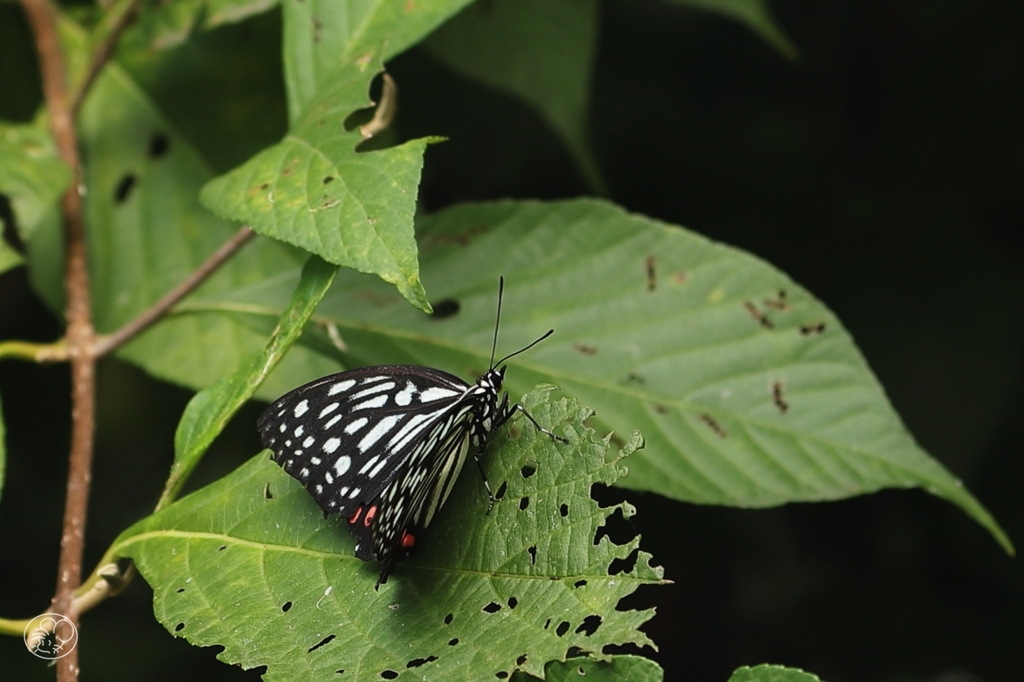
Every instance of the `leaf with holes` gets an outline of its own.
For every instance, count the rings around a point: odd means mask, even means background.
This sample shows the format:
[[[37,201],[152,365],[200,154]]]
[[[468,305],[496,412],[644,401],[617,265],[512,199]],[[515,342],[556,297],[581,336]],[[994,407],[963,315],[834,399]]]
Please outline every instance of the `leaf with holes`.
[[[585,676],[587,682],[661,682],[664,677],[664,671],[657,663],[649,659],[632,655],[619,655],[606,662],[587,658],[572,658],[564,662],[552,662],[546,667],[545,682],[577,682]]]
[[[621,599],[642,584],[660,584],[662,573],[639,548],[639,537],[616,545],[603,528],[612,514],[629,518],[635,511],[626,503],[601,508],[590,495],[593,485],[611,485],[625,472],[621,459],[641,445],[636,434],[615,457],[608,456],[608,439],[598,440],[584,422],[592,412],[566,399],[548,402],[548,387],[526,396],[524,404],[538,420],[568,438],[572,445],[555,443],[522,419],[494,434],[483,461],[499,502],[488,516],[488,499],[474,466],[468,468],[431,526],[418,556],[401,563],[379,593],[373,589],[379,566],[357,560],[343,519],[326,519],[303,487],[262,454],[230,475],[132,527],[115,542],[114,552],[134,559],[142,575],[153,586],[155,615],[169,630],[198,646],[223,645],[222,660],[246,667],[267,666],[266,680],[329,679],[344,669],[346,679],[387,679],[400,672],[412,679],[502,679],[517,669],[541,677],[546,662],[564,659],[570,649],[598,654],[607,644],[652,644],[637,628],[654,612],[616,609]]]
[[[362,153],[355,151],[362,137],[358,130],[346,131],[345,119],[356,110],[371,104],[366,94],[375,70],[363,63],[339,66],[329,86],[322,89],[280,143],[266,149],[234,170],[207,183],[200,195],[200,201],[218,216],[250,225],[256,232],[298,246],[334,264],[376,275],[393,285],[415,306],[430,311],[419,277],[413,219],[426,139],[413,140],[392,148]]]

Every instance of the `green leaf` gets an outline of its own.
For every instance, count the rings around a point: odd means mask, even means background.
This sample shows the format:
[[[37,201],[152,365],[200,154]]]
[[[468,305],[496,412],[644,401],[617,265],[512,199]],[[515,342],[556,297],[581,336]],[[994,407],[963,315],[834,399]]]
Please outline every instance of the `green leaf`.
[[[513,397],[538,382],[549,382],[598,411],[599,425],[622,434],[639,428],[647,437],[648,449],[632,459],[623,486],[696,503],[760,508],[790,502],[840,499],[889,487],[920,487],[961,507],[1009,550],[1011,544],[991,516],[952,474],[915,444],[846,330],[830,310],[779,270],[743,251],[713,242],[684,229],[634,215],[597,200],[552,203],[506,202],[456,207],[421,222],[423,277],[436,297],[456,313],[438,320],[404,306],[393,292],[353,273],[341,273],[317,313],[337,326],[353,365],[403,362],[439,367],[469,379],[484,373],[490,356],[497,275],[507,277],[498,354],[521,348],[550,328],[558,330],[552,338],[513,360],[505,382]]]
[[[49,216],[55,217],[60,196],[71,180],[71,170],[59,159],[54,142],[48,131],[36,125],[19,125],[0,122],[0,194],[8,195],[19,233],[24,240],[30,239],[39,225]]]
[[[664,677],[664,671],[656,662],[639,656],[622,655],[612,657],[610,661],[601,661],[589,658],[571,658],[563,662],[553,662],[548,664],[544,678],[546,682],[577,682],[584,676],[587,682],[661,682]]]
[[[416,140],[385,150],[357,153],[356,146],[363,139],[357,130],[345,131],[345,118],[368,103],[366,94],[372,74],[367,65],[349,64],[339,69],[330,87],[325,88],[284,139],[227,174],[209,182],[202,190],[201,201],[219,216],[249,224],[255,231],[300,247],[338,265],[377,275],[395,286],[414,306],[430,311],[419,277],[413,222],[423,154],[428,140]]]
[[[129,529],[114,544],[116,554],[133,557],[142,575],[153,586],[155,615],[170,631],[196,645],[222,645],[221,660],[248,668],[265,665],[267,680],[330,679],[343,669],[347,680],[379,680],[383,670],[401,671],[416,679],[486,679],[517,669],[542,676],[546,661],[563,659],[570,647],[593,653],[612,643],[651,644],[637,628],[654,614],[650,611],[618,611],[615,605],[640,585],[661,583],[661,570],[652,568],[636,537],[620,546],[596,535],[612,512],[629,517],[635,512],[627,503],[601,508],[589,495],[594,483],[611,484],[625,471],[618,457],[607,457],[608,440],[597,440],[584,422],[592,412],[564,399],[549,403],[545,388],[525,401],[534,416],[571,440],[571,446],[554,442],[523,420],[494,434],[483,461],[494,490],[505,492],[489,515],[486,495],[472,464],[435,520],[417,557],[401,563],[380,591],[373,590],[379,567],[356,559],[344,519],[326,520],[305,489],[262,454],[212,485],[181,500]],[[636,557],[632,568],[609,576],[612,560]]]
[[[210,176],[206,161],[161,114],[146,93],[115,61],[107,64],[81,110],[79,133],[85,165],[85,209],[90,251],[90,273],[94,323],[100,333],[111,333],[140,314],[189,275],[238,230],[238,226],[217,218],[199,204],[198,193]],[[167,317],[117,352],[118,356],[138,365],[159,378],[199,389],[230,373],[262,348],[267,334],[224,314],[224,308],[195,307],[194,303],[210,295],[221,297],[256,285],[264,286],[282,271],[287,271],[278,305],[272,311],[264,307],[258,311],[273,321],[286,304],[306,255],[277,241],[255,238]],[[29,271],[33,286],[56,312],[63,309],[63,245],[58,221],[44,222],[29,241]],[[296,348],[258,393],[269,398],[291,388],[296,377],[311,378],[337,370],[337,362],[304,348]],[[83,32],[64,22],[70,51],[84,41]]]
[[[735,670],[728,682],[820,682],[820,677],[802,670],[778,665],[763,664],[752,667],[745,666]]]
[[[233,373],[195,395],[186,407],[175,436],[175,458],[161,504],[172,499],[194,469],[209,446],[239,408],[249,400],[301,334],[307,322],[333,280],[338,269],[313,255],[304,267],[301,279],[289,306],[284,312],[262,351]]]
[[[420,41],[447,18],[454,15],[472,0],[417,0],[413,2],[401,2],[390,0],[305,0],[304,2],[284,2],[284,50],[285,80],[288,93],[289,120],[297,121],[311,102],[320,97],[321,90],[332,83],[339,65],[343,67],[357,63],[384,62]]]
[[[433,34],[423,45],[430,54],[460,74],[520,98],[535,108],[561,137],[593,189],[600,194],[607,194],[587,133],[590,81],[597,38],[598,9],[596,0],[497,0],[471,5]]]
[[[787,59],[794,60],[799,57],[799,52],[774,19],[767,0],[667,0],[670,2],[720,14],[743,23],[772,47],[779,51]]]

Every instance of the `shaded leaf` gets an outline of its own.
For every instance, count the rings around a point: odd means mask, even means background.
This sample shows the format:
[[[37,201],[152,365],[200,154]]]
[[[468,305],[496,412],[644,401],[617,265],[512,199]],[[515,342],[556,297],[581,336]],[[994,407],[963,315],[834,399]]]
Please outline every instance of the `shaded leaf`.
[[[36,229],[49,213],[55,216],[60,197],[71,180],[71,171],[59,158],[55,145],[48,131],[35,125],[27,124],[18,125],[0,122],[0,193],[8,196],[19,233],[24,240],[31,239]]]
[[[736,669],[729,679],[729,682],[820,682],[820,677],[796,668],[790,668],[779,665],[763,664],[751,667],[747,666]]]
[[[218,482],[183,499],[126,531],[113,546],[118,555],[131,556],[154,591],[154,612],[167,629],[197,645],[223,645],[221,659],[247,668],[266,664],[268,680],[328,679],[345,669],[345,679],[379,680],[383,670],[402,672],[411,679],[486,679],[518,669],[540,676],[548,660],[561,660],[570,648],[596,652],[611,643],[651,644],[636,628],[652,616],[652,611],[618,611],[615,605],[639,585],[661,582],[661,570],[649,566],[649,555],[638,549],[639,537],[618,546],[597,532],[611,514],[633,515],[628,503],[602,508],[589,496],[593,483],[611,484],[624,472],[618,456],[606,461],[608,445],[583,424],[591,412],[564,399],[549,404],[543,389],[525,403],[536,418],[570,439],[571,445],[557,444],[523,420],[496,433],[483,459],[491,484],[505,493],[488,516],[486,494],[472,465],[430,528],[419,556],[400,564],[379,593],[373,589],[379,567],[357,560],[343,519],[327,520],[302,486],[262,454]],[[633,558],[632,568],[609,576],[612,561]]]
[[[744,24],[771,46],[787,58],[793,60],[799,56],[798,50],[778,25],[771,12],[767,0],[666,0],[668,1],[720,14],[736,20]]]
[[[587,133],[587,119],[590,95],[589,88],[597,37],[598,9],[596,0],[495,0],[491,2],[472,4],[434,33],[423,45],[430,54],[460,74],[520,98],[535,108],[561,137],[593,189],[600,194],[607,194]]]
[[[267,149],[238,168],[209,182],[202,190],[201,202],[221,217],[249,224],[257,232],[296,245],[335,264],[377,275],[395,286],[413,305],[430,310],[419,277],[413,221],[423,153],[428,140],[413,140],[397,147],[359,154],[355,146],[363,139],[357,130],[345,131],[344,121],[353,111],[370,103],[365,96],[373,73],[365,64],[347,64],[337,70],[330,86],[324,88],[282,142]]]
[[[0,274],[23,263],[23,257],[12,247],[5,241],[0,238]]]
[[[138,19],[129,30],[129,40],[149,49],[160,50],[176,46],[187,40],[192,33],[198,30],[209,30],[225,24],[238,22],[265,11],[279,4],[279,0],[176,0],[172,2],[151,2],[140,11]]]

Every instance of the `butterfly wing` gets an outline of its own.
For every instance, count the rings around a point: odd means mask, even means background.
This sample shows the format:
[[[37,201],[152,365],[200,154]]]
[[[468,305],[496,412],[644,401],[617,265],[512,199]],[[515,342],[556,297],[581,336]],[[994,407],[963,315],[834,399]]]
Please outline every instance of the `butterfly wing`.
[[[433,368],[405,365],[388,365],[356,369],[324,377],[291,391],[270,405],[259,418],[257,424],[264,446],[273,451],[273,459],[304,485],[323,511],[349,517],[376,504],[379,497],[409,458],[410,453],[421,452],[450,411],[472,387],[457,377]]]

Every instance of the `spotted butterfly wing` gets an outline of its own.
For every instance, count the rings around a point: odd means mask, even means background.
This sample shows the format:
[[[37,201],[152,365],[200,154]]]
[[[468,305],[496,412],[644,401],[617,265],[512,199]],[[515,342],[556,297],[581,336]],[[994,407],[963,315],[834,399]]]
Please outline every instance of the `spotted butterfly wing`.
[[[377,585],[385,582],[396,561],[410,555],[422,530],[426,528],[447,498],[469,454],[476,458],[485,447],[489,432],[506,421],[518,406],[509,409],[506,395],[497,402],[506,368],[490,369],[472,385],[441,370],[421,366],[391,365],[363,368],[330,375],[293,390],[268,407],[257,422],[264,446],[273,451],[273,459],[304,485],[325,513],[337,513],[349,519],[350,529],[357,539],[356,554],[360,559],[380,561],[382,569]]]

